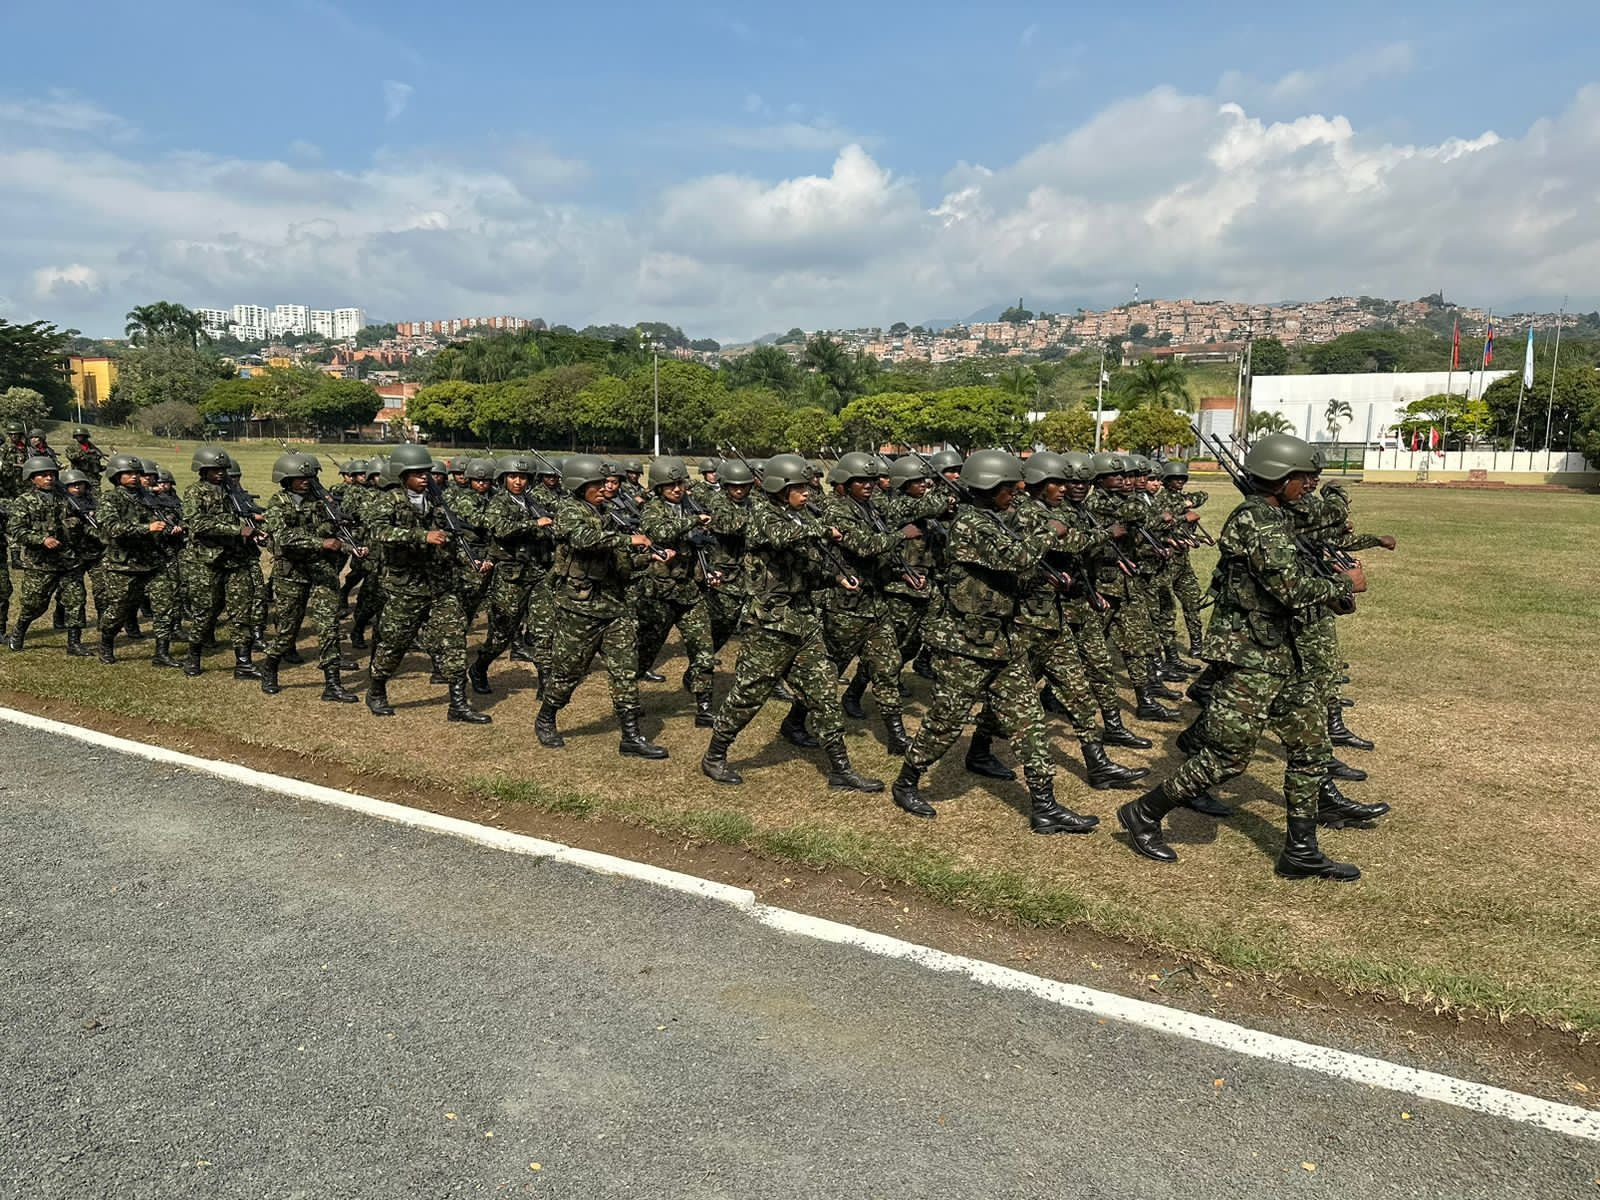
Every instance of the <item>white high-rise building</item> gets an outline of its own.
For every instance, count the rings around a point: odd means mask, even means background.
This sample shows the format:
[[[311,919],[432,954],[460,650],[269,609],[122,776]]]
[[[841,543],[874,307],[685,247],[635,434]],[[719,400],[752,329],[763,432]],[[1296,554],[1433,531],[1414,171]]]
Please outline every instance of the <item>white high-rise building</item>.
[[[231,311],[224,309],[200,308],[195,310],[202,318],[205,330],[209,334],[216,336],[226,333],[228,327],[232,320]]]
[[[311,331],[318,335],[330,338],[334,336],[334,314],[332,310],[311,310],[309,314],[309,320]]]
[[[359,308],[343,308],[332,311],[332,337],[337,340],[353,339],[358,331],[365,325],[364,312]]]
[[[231,315],[230,332],[241,341],[267,341],[271,334],[271,311],[264,306],[244,304],[232,305]]]
[[[309,311],[308,306],[289,304],[276,304],[273,309],[271,324],[272,331],[275,336],[291,335],[304,336],[310,332]]]

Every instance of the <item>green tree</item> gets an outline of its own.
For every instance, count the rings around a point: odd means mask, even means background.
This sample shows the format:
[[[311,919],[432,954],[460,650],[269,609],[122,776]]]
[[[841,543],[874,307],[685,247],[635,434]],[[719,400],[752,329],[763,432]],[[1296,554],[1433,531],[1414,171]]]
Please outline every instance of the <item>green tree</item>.
[[[721,372],[727,386],[731,391],[747,387],[761,387],[785,397],[792,395],[796,390],[800,373],[787,353],[773,344],[756,347],[746,354],[722,361]]]
[[[1336,398],[1330,398],[1324,410],[1325,426],[1330,432],[1332,443],[1338,443],[1340,430],[1353,419],[1353,410],[1348,401]]]
[[[1176,363],[1143,359],[1130,371],[1116,377],[1116,390],[1120,409],[1125,410],[1142,407],[1172,408],[1181,407],[1186,411],[1193,411],[1196,402],[1189,387],[1186,374]]]
[[[1034,319],[1034,313],[1023,306],[1023,299],[1019,297],[1017,304],[1002,311],[998,319],[1003,323],[1018,324],[1025,323]]]
[[[636,436],[649,410],[641,410],[623,381],[614,376],[603,376],[599,368],[589,362],[549,368],[531,379],[525,401],[529,440],[547,441],[552,445],[567,439],[576,447],[579,438],[590,444]],[[590,389],[606,378],[614,379],[621,388],[591,394]],[[610,413],[600,413],[596,407],[602,396],[612,409]]]
[[[603,445],[641,437],[636,393],[628,382],[613,376],[602,376],[593,379],[573,396],[567,404],[573,445]]]
[[[911,330],[905,321],[896,321],[888,329],[889,334],[895,336],[905,335]]]
[[[1289,351],[1279,338],[1269,337],[1253,341],[1250,350],[1252,375],[1275,376],[1287,374],[1289,363]]]
[[[783,440],[786,445],[804,456],[811,457],[822,453],[824,447],[836,445],[842,436],[839,420],[824,408],[813,406],[806,406],[794,410],[786,426]]]
[[[1120,412],[1110,431],[1110,437],[1118,447],[1144,454],[1148,454],[1164,448],[1175,448],[1191,444],[1195,440],[1187,417],[1168,409],[1157,407],[1142,407]]]
[[[1013,443],[1019,440],[1027,404],[996,386],[969,386],[943,389],[924,398],[926,403],[916,411],[911,437],[917,444],[948,443],[964,450]]]
[[[1043,417],[1032,426],[1031,435],[1033,442],[1057,453],[1069,450],[1087,451],[1092,449],[1094,441],[1094,418],[1092,413],[1081,407],[1069,409],[1059,409],[1045,413]]]
[[[1398,437],[1408,446],[1414,433],[1426,444],[1431,429],[1438,428],[1444,440],[1444,449],[1464,449],[1477,443],[1493,431],[1494,418],[1488,404],[1481,398],[1468,399],[1465,395],[1451,393],[1432,395],[1407,404],[1394,428]]]
[[[204,433],[205,420],[199,408],[195,405],[180,401],[164,401],[138,411],[137,422],[140,429],[154,436],[164,438],[197,437]]]
[[[1518,398],[1521,381],[1520,371],[1499,380],[1484,389],[1482,397],[1491,412],[1494,433],[1500,445],[1508,447],[1541,449],[1545,447],[1547,425],[1554,441],[1563,430],[1578,430],[1586,412],[1600,400],[1600,373],[1587,366],[1562,367],[1555,373],[1554,406],[1549,369],[1536,369],[1532,386],[1523,397],[1518,418]],[[1514,422],[1516,426],[1514,441],[1511,435]]]
[[[424,386],[407,405],[407,417],[432,437],[453,439],[471,429],[476,401],[481,385],[459,380],[452,380]]]
[[[234,368],[185,336],[172,337],[155,336],[124,352],[118,360],[118,376],[111,393],[112,416],[102,412],[103,419],[110,421],[125,420],[133,411],[166,401],[176,401],[197,406],[218,380],[233,377]]]
[[[704,444],[704,433],[714,412],[726,401],[727,393],[716,371],[700,363],[664,359],[659,366],[661,427],[664,444],[682,448]],[[653,373],[650,367],[642,367],[629,378],[630,391],[641,411],[653,418]],[[646,444],[646,430],[652,422],[646,421],[639,426],[639,444]]]
[[[707,430],[712,445],[735,444],[748,453],[766,455],[785,447],[787,430],[792,414],[780,396],[775,392],[761,388],[744,388],[725,399],[711,418]]]
[[[858,384],[854,372],[856,362],[844,349],[841,344],[825,334],[819,333],[807,341],[804,356],[805,366],[824,380],[828,384],[829,407],[836,411],[846,404],[863,390]]]
[[[1253,444],[1263,436],[1275,433],[1293,433],[1293,427],[1288,419],[1281,413],[1269,411],[1259,411],[1251,413],[1247,425],[1247,440]]]
[[[1009,394],[1018,400],[1031,401],[1035,393],[1038,382],[1034,370],[1026,365],[1019,363],[1006,368],[1000,375],[998,381],[1000,386]]]
[[[0,317],[0,388],[20,387],[32,390],[41,396],[47,408],[64,412],[74,398],[69,382],[67,356],[68,345],[76,331],[60,331],[53,325],[41,320],[17,325]]]
[[[216,381],[204,394],[197,407],[203,416],[210,420],[231,423],[247,422],[254,416],[257,406],[264,398],[264,380],[260,375],[247,378],[235,377]]]
[[[383,403],[376,389],[366,382],[325,376],[306,392],[289,411],[288,415],[291,420],[324,435],[330,431],[337,431],[342,442],[346,431],[372,423]]]
[[[774,340],[774,344],[779,346],[795,344],[804,344],[806,340],[806,334],[804,330],[798,327],[793,327],[784,334],[780,335]]]
[[[843,407],[838,414],[839,430],[846,444],[852,447],[875,450],[886,444],[904,445],[912,442],[921,410],[929,398],[923,393],[877,393],[856,398]]]
[[[37,391],[28,387],[13,386],[0,393],[0,421],[15,420],[29,429],[42,425],[49,415],[43,395]]]
[[[195,347],[208,340],[202,315],[180,304],[165,301],[134,307],[126,315],[125,332],[134,346],[148,346],[159,342],[180,341]]]
[[[381,342],[398,336],[398,328],[394,323],[368,324],[357,331],[355,342],[356,348],[369,348],[375,346]]]

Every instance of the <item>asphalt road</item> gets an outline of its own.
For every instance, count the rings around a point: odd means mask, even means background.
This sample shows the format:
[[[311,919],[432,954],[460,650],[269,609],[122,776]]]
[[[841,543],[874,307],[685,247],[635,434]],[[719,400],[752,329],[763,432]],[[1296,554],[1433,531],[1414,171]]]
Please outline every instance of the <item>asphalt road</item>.
[[[616,1197],[1239,1197],[1244,1196],[1600,1198],[1600,1145],[1297,1071],[1062,1010],[1031,998],[764,928],[719,905],[221,783],[6,725],[0,731],[6,773],[0,796],[0,1194],[9,1197]]]

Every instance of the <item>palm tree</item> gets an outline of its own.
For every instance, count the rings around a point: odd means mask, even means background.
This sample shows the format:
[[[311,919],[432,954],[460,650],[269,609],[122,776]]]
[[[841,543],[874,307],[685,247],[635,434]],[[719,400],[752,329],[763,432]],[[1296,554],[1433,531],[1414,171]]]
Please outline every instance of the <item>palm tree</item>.
[[[1186,374],[1177,364],[1148,358],[1140,361],[1130,374],[1119,377],[1119,394],[1124,408],[1153,407],[1181,407],[1190,413],[1194,410],[1195,400],[1189,389]]]
[[[1330,432],[1332,443],[1338,443],[1340,430],[1353,418],[1353,410],[1348,401],[1330,397],[1325,410],[1325,423]]]
[[[145,345],[155,341],[183,339],[196,346],[202,338],[209,339],[204,327],[204,317],[182,305],[163,301],[133,308],[126,315],[125,333],[134,345]]]
[[[1016,399],[1021,400],[1028,398],[1034,393],[1038,382],[1035,372],[1026,365],[1019,364],[1007,368],[1000,373],[998,381],[1001,387]]]
[[[1276,412],[1265,411],[1251,413],[1247,425],[1247,437],[1251,444],[1268,434],[1288,434],[1293,432],[1292,424],[1283,414]]]

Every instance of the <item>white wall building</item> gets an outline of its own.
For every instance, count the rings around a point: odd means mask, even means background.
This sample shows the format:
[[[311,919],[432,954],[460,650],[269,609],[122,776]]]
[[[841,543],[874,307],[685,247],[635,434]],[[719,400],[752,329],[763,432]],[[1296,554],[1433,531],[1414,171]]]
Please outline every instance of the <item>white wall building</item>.
[[[359,308],[343,308],[332,311],[332,338],[337,339],[353,339],[358,331],[365,325],[364,311]]]
[[[333,337],[334,315],[332,310],[309,310],[309,320],[311,331],[318,335],[329,338]]]
[[[1340,430],[1339,442],[1372,445],[1388,436],[1408,403],[1448,391],[1476,396],[1490,384],[1515,372],[1493,370],[1485,372],[1447,371],[1310,375],[1256,376],[1252,382],[1252,412],[1279,412],[1289,420],[1294,434],[1314,443],[1329,443],[1333,438],[1326,424],[1326,410],[1330,398],[1348,402],[1353,413]]]
[[[202,318],[206,332],[214,336],[219,336],[227,332],[228,327],[232,322],[232,310],[207,308],[200,308],[195,310]]]
[[[271,323],[272,331],[275,336],[295,335],[304,336],[310,332],[309,311],[308,306],[289,304],[276,304],[273,309]]]
[[[231,310],[230,332],[241,341],[266,341],[271,335],[271,310],[259,305],[235,304]]]

